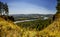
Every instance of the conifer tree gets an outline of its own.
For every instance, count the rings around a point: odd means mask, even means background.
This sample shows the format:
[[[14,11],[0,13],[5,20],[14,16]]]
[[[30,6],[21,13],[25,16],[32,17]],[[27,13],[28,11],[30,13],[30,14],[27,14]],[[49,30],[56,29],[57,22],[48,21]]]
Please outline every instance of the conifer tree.
[[[2,7],[2,2],[0,2],[0,15],[2,15],[2,9],[1,11]]]
[[[7,3],[5,3],[4,8],[6,15],[8,15],[9,11],[8,12],[8,7]]]

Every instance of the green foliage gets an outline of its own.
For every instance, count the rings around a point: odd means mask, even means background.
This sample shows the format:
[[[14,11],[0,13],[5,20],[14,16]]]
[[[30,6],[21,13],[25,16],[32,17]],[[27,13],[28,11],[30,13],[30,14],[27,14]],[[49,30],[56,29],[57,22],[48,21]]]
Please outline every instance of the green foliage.
[[[26,29],[28,28],[31,29],[41,30],[48,26],[50,23],[51,25],[51,19],[43,20],[37,19],[39,20],[31,21],[27,22],[17,23],[17,25],[23,28],[27,28]]]

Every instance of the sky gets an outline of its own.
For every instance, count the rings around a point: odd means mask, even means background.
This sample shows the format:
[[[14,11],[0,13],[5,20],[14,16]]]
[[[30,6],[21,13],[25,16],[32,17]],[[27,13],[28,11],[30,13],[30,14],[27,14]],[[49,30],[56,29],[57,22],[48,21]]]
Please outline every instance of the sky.
[[[9,12],[9,14],[55,14],[56,13],[56,9],[57,1],[55,0],[0,0],[1,1],[8,4]]]

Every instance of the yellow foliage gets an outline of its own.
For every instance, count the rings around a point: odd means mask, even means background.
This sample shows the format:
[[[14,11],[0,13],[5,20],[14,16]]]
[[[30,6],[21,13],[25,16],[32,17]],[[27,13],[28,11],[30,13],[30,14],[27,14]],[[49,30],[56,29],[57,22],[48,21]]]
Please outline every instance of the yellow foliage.
[[[0,37],[60,37],[60,18],[56,20],[50,25],[46,28],[40,31],[33,30],[29,30],[28,28],[28,30],[21,28],[12,22],[10,21],[5,21],[4,19],[0,18]]]

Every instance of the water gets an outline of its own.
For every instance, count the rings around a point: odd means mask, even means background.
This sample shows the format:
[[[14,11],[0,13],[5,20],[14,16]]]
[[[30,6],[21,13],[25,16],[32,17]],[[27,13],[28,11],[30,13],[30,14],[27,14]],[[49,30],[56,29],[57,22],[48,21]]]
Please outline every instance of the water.
[[[38,19],[30,19],[32,20],[28,20],[16,21],[13,23],[18,23],[23,22],[34,21]]]

